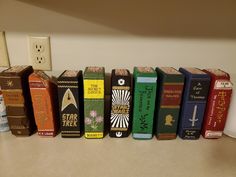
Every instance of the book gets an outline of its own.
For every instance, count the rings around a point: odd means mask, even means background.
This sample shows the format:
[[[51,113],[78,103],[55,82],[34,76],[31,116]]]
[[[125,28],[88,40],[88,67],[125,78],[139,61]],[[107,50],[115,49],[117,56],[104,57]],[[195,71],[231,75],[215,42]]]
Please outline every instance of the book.
[[[202,131],[202,134],[204,138],[220,138],[222,135],[225,125],[229,108],[233,85],[230,80],[230,75],[224,71],[223,71],[219,69],[204,69],[203,71],[210,75],[211,79],[210,87],[206,110],[204,115],[204,119]]]
[[[111,80],[111,104],[110,125],[110,130],[109,135],[112,137],[120,138],[128,136],[130,131],[130,119],[131,99],[131,77],[130,72],[126,69],[114,69],[113,71],[112,69]]]
[[[28,136],[35,132],[36,128],[33,110],[30,92],[28,79],[29,75],[33,72],[33,70],[32,66],[14,66],[5,70],[0,73],[0,83],[6,107],[6,111],[7,113],[9,126],[12,133],[13,134],[17,136]]]
[[[9,131],[9,127],[6,113],[6,107],[4,101],[4,100],[1,89],[0,87],[0,132],[4,132]]]
[[[85,71],[84,72],[84,118],[85,138],[103,138],[104,134],[104,85],[105,71],[103,67],[86,67]]]
[[[49,136],[53,137],[56,136],[58,129],[58,107],[57,90],[57,86],[56,82],[42,71],[38,70],[39,71],[34,71],[29,77],[29,82],[30,90],[33,106],[34,114],[39,136]]]
[[[236,138],[236,117],[235,119],[236,112],[236,108],[235,110],[236,104],[236,84],[235,86],[236,80],[236,76],[235,74],[232,78],[231,76],[231,81],[234,83],[232,92],[231,101],[228,114],[227,117],[226,123],[224,129],[224,134],[230,137],[235,138]]]
[[[83,132],[83,99],[82,101],[83,95],[83,80],[82,71],[66,70],[58,77],[58,88],[59,106],[60,114],[61,136],[64,137],[81,137]]]
[[[157,67],[156,70],[158,77],[157,84],[158,86],[157,91],[156,112],[156,137],[160,140],[175,139],[177,134],[177,130],[179,118],[180,106],[182,96],[184,81],[184,76],[180,72],[175,69],[171,67]]]
[[[210,76],[206,73],[199,69],[195,68],[180,68],[179,71],[184,74],[185,78],[184,92],[183,96],[179,126],[178,135],[183,139],[199,139],[201,132],[202,124],[205,111],[206,104],[208,96],[208,93],[210,85]]]
[[[154,69],[150,67],[134,67],[133,78],[134,76],[134,94],[133,113],[132,134],[134,139],[151,139],[153,135],[153,129],[154,113],[156,94],[157,82],[157,75]]]

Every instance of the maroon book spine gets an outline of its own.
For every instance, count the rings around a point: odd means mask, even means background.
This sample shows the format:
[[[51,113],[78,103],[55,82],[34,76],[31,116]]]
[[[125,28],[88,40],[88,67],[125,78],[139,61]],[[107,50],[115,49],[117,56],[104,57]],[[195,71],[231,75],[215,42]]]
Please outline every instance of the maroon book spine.
[[[204,138],[220,138],[222,135],[226,121],[227,117],[228,109],[230,104],[230,100],[232,92],[232,83],[230,82],[230,78],[229,74],[225,72],[220,70],[206,69],[207,70],[203,70],[210,75],[211,79],[210,91],[209,92],[207,106],[204,117],[203,127],[202,130],[202,134]]]

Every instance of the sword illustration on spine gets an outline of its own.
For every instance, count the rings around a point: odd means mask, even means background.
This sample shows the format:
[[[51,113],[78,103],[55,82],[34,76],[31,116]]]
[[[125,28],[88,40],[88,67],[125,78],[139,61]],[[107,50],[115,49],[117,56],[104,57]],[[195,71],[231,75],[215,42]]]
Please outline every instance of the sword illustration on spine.
[[[197,105],[195,105],[194,108],[192,119],[189,119],[190,122],[192,122],[192,127],[194,127],[195,126],[195,122],[199,121],[197,120],[199,119],[196,119]]]

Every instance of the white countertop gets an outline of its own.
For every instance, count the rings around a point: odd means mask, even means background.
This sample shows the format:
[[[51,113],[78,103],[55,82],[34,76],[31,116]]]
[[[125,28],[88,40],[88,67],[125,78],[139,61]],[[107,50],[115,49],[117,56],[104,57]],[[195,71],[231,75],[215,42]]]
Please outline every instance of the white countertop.
[[[213,177],[236,177],[236,140],[225,136],[217,140],[207,140],[202,138],[199,140],[182,140],[178,138],[174,140],[158,141],[155,137],[151,140],[135,140],[131,137],[122,139],[115,139],[107,136],[103,139],[85,139],[84,137],[77,139],[69,139],[61,138],[59,134],[56,138],[42,138],[35,134],[30,137],[16,137],[8,133],[0,133],[0,177],[48,177],[73,177],[71,176],[92,177],[100,176],[107,177],[119,176],[134,177],[198,177],[202,176]]]

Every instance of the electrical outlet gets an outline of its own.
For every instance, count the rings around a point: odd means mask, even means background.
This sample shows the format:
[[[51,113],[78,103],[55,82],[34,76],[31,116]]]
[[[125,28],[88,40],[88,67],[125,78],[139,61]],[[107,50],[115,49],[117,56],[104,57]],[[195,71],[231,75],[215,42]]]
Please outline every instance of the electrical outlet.
[[[29,40],[29,45],[30,61],[34,69],[45,70],[52,70],[51,61],[51,55],[50,42],[50,38],[48,37],[31,37],[30,35]]]
[[[8,67],[10,66],[8,54],[6,43],[5,33],[4,32],[0,32],[0,66],[3,67]]]

